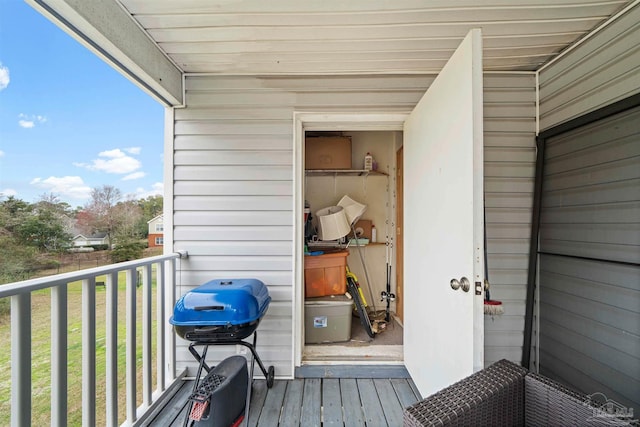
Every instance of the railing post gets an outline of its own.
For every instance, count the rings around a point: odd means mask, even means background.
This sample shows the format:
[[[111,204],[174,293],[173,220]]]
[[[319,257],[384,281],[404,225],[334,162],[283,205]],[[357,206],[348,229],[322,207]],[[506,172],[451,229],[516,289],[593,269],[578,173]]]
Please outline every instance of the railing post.
[[[170,271],[164,276],[166,280],[165,285],[165,289],[167,293],[165,296],[165,309],[167,313],[171,313],[173,311],[176,300],[176,282],[176,274],[177,270],[176,265],[177,262],[174,258],[170,263]],[[174,330],[170,330],[165,339],[165,352],[167,359],[165,368],[167,377],[172,379],[176,377],[176,340]]]
[[[11,378],[12,382],[11,405],[11,426],[16,427],[26,427],[31,425],[31,334],[31,293],[21,293],[11,297]]]
[[[165,380],[165,332],[167,329],[165,315],[165,277],[165,261],[157,263],[156,276],[156,292],[157,300],[156,304],[157,308],[157,324],[156,353],[157,357],[156,361],[157,379],[157,387],[158,391],[164,391],[166,387]]]
[[[106,371],[106,426],[118,426],[118,379],[117,374],[118,352],[118,285],[118,272],[106,275]]]
[[[128,424],[133,424],[137,417],[136,402],[136,332],[137,314],[136,291],[137,270],[133,268],[126,270],[126,364],[125,368],[126,372],[126,418]]]
[[[63,427],[67,426],[67,411],[68,379],[67,358],[68,326],[67,283],[53,287],[51,290],[51,425],[56,426]]]
[[[152,266],[149,264],[142,268],[143,289],[142,314],[142,331],[143,337],[142,341],[143,351],[143,374],[143,404],[148,408],[152,402]]]
[[[95,305],[96,301],[95,277],[82,280],[82,422],[84,427],[92,427],[96,425],[96,325]]]

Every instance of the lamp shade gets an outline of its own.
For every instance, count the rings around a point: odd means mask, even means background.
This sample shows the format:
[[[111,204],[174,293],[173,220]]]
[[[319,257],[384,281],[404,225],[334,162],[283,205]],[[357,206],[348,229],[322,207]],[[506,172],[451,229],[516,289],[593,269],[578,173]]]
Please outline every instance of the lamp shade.
[[[338,203],[338,206],[343,207],[346,214],[347,220],[350,225],[355,223],[362,216],[366,210],[367,206],[353,200],[349,196],[345,195]]]
[[[330,207],[324,208],[316,212],[316,217],[318,221],[319,237],[320,240],[337,240],[347,235],[350,231],[350,226],[343,208],[339,206],[332,206]]]

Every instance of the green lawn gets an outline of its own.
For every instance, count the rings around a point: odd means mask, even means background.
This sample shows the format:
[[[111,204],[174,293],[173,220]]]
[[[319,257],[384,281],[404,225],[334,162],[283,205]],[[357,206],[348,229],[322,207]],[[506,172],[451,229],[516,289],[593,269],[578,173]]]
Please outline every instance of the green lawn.
[[[50,425],[50,379],[51,373],[50,356],[50,330],[51,318],[49,289],[32,293],[32,425]],[[68,294],[68,425],[80,425],[82,418],[82,333],[82,321],[81,282],[69,284]],[[99,286],[96,290],[96,385],[97,425],[105,425],[106,388],[105,377],[106,361],[105,352],[106,318],[105,287]],[[0,426],[10,425],[11,350],[10,345],[10,315],[0,316]],[[119,423],[125,420],[125,340],[126,326],[125,279],[124,272],[119,275],[118,286],[118,403]],[[142,328],[141,324],[142,310],[142,286],[137,291],[137,340],[138,394],[137,398],[138,406],[142,401],[142,378],[141,374],[142,352]],[[154,269],[152,307],[154,322],[152,335],[153,361],[153,390],[155,387],[156,324],[155,275]]]

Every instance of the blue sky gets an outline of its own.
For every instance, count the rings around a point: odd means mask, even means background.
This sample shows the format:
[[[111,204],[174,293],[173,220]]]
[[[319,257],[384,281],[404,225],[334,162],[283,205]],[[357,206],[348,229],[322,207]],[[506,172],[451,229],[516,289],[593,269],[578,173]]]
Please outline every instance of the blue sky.
[[[139,198],[162,193],[164,107],[78,42],[21,0],[0,0],[0,197],[12,196],[33,203],[45,194],[53,194],[73,207],[85,205],[90,199],[90,189],[111,185],[119,189],[125,197]]]

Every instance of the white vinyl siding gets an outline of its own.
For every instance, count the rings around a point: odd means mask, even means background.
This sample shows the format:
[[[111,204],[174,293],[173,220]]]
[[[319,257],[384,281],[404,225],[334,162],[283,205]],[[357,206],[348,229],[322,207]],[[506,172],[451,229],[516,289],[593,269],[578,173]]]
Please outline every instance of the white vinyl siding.
[[[522,351],[528,260],[535,159],[535,81],[533,76],[514,76],[486,75],[484,81],[485,92],[484,97],[484,146],[485,213],[487,225],[487,245],[490,288],[492,298],[503,302],[504,314],[500,316],[485,316],[485,366],[504,358],[520,363]]]
[[[539,75],[540,93],[540,129],[544,130],[640,92],[640,8],[640,3],[626,13],[549,66],[542,69]]]
[[[192,76],[186,79],[186,108],[175,110],[174,168],[174,249],[189,251],[189,259],[181,263],[179,295],[211,279],[247,277],[260,279],[268,285],[273,301],[258,331],[257,350],[265,365],[274,365],[278,377],[293,377],[293,350],[294,222],[293,111],[326,112],[408,112],[413,108],[434,78],[426,76],[280,77],[226,77]],[[489,265],[493,296],[505,303],[505,315],[486,321],[486,363],[503,358],[520,361],[521,353],[535,154],[535,75],[521,74],[489,74],[485,76],[485,179],[487,204]],[[178,368],[196,365],[184,341],[178,340]],[[209,349],[213,361],[236,350],[222,346]]]

